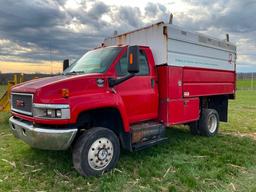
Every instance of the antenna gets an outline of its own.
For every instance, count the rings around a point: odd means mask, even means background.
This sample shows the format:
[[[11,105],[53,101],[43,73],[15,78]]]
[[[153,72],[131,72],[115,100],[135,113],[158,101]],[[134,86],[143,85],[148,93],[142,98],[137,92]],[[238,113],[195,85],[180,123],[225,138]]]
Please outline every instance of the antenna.
[[[173,22],[173,14],[171,12],[169,19],[169,24],[172,24]]]
[[[226,34],[226,41],[229,42],[229,34]]]
[[[51,70],[51,74],[53,74],[53,70],[52,61],[52,53],[51,42],[50,45],[50,62]]]

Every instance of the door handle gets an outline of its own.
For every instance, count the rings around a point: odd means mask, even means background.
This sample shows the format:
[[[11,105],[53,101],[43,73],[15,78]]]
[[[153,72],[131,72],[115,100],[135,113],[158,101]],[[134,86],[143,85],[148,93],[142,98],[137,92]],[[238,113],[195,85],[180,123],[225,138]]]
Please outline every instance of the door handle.
[[[155,84],[155,81],[152,77],[151,82],[151,88],[154,88]]]

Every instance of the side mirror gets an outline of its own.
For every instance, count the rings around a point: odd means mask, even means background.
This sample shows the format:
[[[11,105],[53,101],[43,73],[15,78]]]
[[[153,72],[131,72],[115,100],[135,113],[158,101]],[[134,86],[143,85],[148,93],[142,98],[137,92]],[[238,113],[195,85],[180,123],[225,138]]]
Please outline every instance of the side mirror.
[[[63,62],[63,71],[65,71],[69,66],[69,59],[65,59]]]
[[[129,46],[128,49],[128,72],[132,74],[140,72],[139,71],[139,46]]]

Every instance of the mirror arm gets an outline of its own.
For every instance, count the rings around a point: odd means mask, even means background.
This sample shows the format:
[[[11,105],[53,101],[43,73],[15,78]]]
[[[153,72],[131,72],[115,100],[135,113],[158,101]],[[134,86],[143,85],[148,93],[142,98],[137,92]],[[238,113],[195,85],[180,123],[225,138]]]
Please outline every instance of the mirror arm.
[[[114,87],[114,86],[119,84],[135,76],[135,75],[136,74],[133,73],[129,74],[122,78],[118,79],[109,78],[108,80],[109,84],[110,87]]]
[[[63,62],[63,71],[65,71],[69,66],[69,60],[67,59],[66,58]]]

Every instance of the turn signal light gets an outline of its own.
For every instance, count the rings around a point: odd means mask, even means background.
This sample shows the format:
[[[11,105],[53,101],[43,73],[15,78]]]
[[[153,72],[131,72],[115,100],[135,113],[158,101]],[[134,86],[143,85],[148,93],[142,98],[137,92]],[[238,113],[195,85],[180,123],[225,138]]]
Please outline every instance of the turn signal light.
[[[130,64],[133,64],[133,55],[134,54],[130,53],[129,58]]]
[[[69,97],[69,89],[62,89],[61,91],[62,97],[67,98]]]

